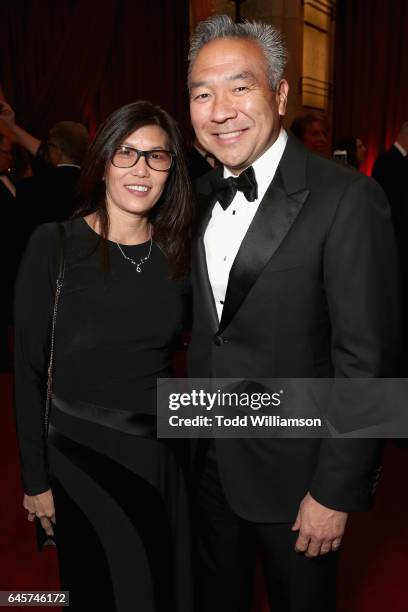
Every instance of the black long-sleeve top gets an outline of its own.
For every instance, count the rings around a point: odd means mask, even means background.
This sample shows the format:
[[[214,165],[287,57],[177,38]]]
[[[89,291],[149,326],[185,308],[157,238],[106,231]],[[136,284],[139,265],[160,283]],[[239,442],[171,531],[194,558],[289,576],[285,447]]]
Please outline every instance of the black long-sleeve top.
[[[114,242],[106,241],[108,252],[108,266],[104,265],[98,236],[82,218],[65,223],[67,234],[66,271],[57,315],[53,388],[53,395],[66,400],[79,400],[115,409],[154,414],[156,410],[156,378],[170,376],[170,347],[181,330],[185,289],[184,280],[171,280],[169,262],[158,246],[153,243],[150,257],[138,274],[134,265],[125,259]],[[49,487],[44,450],[43,426],[47,372],[50,348],[50,330],[60,252],[59,232],[55,222],[39,226],[31,237],[20,268],[15,288],[15,410],[25,493],[32,495],[46,491]],[[122,246],[123,253],[137,261],[148,254],[149,242],[138,245]]]

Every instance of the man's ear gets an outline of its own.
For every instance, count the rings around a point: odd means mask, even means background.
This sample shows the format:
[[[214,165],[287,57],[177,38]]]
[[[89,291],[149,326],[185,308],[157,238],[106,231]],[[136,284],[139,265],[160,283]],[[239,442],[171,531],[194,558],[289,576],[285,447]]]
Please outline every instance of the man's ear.
[[[289,92],[289,83],[285,80],[281,80],[276,90],[276,98],[278,106],[278,111],[280,116],[284,116],[286,112],[288,94]]]

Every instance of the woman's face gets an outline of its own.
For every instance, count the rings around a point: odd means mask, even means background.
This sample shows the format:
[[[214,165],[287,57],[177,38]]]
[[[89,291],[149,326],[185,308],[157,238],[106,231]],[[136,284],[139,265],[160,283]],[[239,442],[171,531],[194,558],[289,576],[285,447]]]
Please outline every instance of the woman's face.
[[[107,209],[109,214],[121,211],[143,217],[147,215],[157,202],[162,194],[169,175],[169,171],[154,170],[147,165],[146,158],[141,156],[135,165],[131,167],[117,167],[110,162],[108,163],[105,175]],[[136,130],[123,141],[121,145],[144,151],[157,150],[160,157],[160,152],[168,150],[168,140],[167,135],[161,127],[154,125],[147,125]],[[115,163],[126,163],[126,161],[118,160],[115,156]]]

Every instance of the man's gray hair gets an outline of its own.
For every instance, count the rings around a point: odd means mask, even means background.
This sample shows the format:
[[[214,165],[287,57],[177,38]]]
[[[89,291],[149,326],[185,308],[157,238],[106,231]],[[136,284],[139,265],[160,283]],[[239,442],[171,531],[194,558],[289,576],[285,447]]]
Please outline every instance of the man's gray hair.
[[[49,136],[55,144],[57,144],[66,157],[75,164],[82,165],[83,162],[88,149],[89,137],[87,128],[81,123],[66,120],[56,123],[49,131]]]
[[[193,65],[199,52],[204,45],[217,39],[230,38],[239,38],[252,40],[258,44],[264,54],[267,66],[268,78],[272,90],[276,90],[283,74],[287,59],[287,52],[282,40],[281,33],[271,25],[265,23],[246,20],[244,23],[234,23],[228,15],[215,15],[199,23],[192,35],[190,42],[190,48],[188,58],[189,63],[188,74],[188,85],[191,89],[191,74]]]

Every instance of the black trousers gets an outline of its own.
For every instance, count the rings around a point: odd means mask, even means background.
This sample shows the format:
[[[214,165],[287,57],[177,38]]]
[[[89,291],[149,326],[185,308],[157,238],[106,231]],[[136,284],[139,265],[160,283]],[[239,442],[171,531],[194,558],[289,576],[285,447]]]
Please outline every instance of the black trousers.
[[[334,612],[336,608],[335,599],[335,580],[338,552],[311,559],[295,552],[294,548],[298,533],[291,531],[291,524],[270,524],[249,522],[236,515],[226,500],[219,476],[214,452],[210,452],[205,461],[198,485],[195,501],[195,521],[196,543],[195,569],[197,598],[197,611],[202,612],[250,612],[252,603],[256,554],[261,558],[271,612]]]

